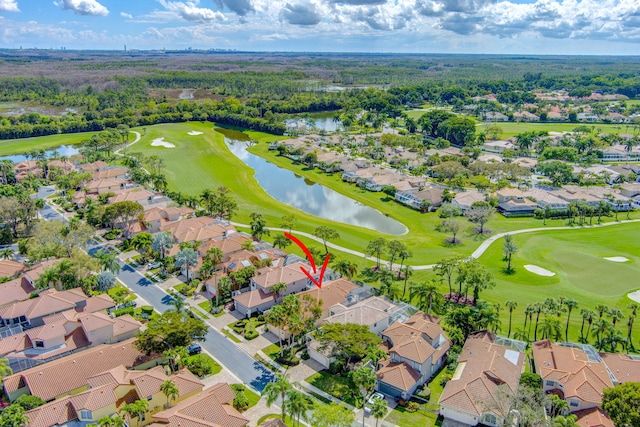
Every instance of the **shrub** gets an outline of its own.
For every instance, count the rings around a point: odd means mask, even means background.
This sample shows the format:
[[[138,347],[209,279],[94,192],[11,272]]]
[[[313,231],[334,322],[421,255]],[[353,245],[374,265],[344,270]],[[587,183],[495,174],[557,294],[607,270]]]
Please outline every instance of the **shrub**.
[[[233,401],[233,407],[237,410],[241,412],[249,408],[249,402],[244,392],[244,391],[241,392],[236,394],[236,396]]]
[[[204,357],[197,357],[201,355],[196,355],[185,360],[185,365],[189,371],[190,371],[195,375],[199,377],[203,377],[212,373],[212,369],[210,365]]]
[[[255,337],[259,336],[259,333],[256,331],[255,326],[247,326],[245,330],[244,331],[244,335],[247,340],[251,340],[257,338]]]
[[[301,357],[302,360],[309,360],[310,358],[310,357],[307,351],[306,350],[302,352],[300,357]]]
[[[240,320],[236,322],[234,326],[241,327],[245,328],[244,327],[246,324],[246,320],[245,319],[241,320]]]
[[[142,313],[147,315],[148,316],[154,313],[154,308],[151,306],[141,306],[140,309]]]
[[[408,402],[406,406],[406,410],[409,412],[416,412],[420,407],[420,405],[416,402],[411,402]]]
[[[334,375],[342,372],[344,368],[344,361],[340,360],[330,364],[329,368],[329,372]]]
[[[257,321],[260,322],[265,322],[265,319],[264,314],[259,314],[257,317]]]
[[[452,376],[449,374],[447,373],[443,375],[440,381],[440,385],[443,387],[445,387],[449,380],[451,380]]]
[[[277,356],[276,361],[282,365],[289,366],[296,366],[300,363],[300,359],[295,356],[286,356],[284,357],[278,357]]]
[[[115,317],[118,317],[123,315],[128,314],[133,316],[134,314],[135,309],[132,307],[127,307],[123,308],[117,309],[112,312]]]

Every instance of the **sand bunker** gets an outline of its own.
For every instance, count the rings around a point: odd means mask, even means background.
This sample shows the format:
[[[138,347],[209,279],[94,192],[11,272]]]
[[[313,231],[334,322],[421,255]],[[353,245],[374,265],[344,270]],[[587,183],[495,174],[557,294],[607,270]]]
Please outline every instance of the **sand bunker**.
[[[640,290],[628,294],[627,296],[632,300],[636,302],[640,303]]]
[[[161,146],[167,148],[174,148],[175,146],[174,144],[164,141],[164,137],[162,137],[160,138],[154,139],[151,144],[151,146]]]
[[[194,136],[198,135],[202,135],[203,133],[204,132],[195,131],[191,131],[187,133],[189,134],[188,135]]]
[[[615,256],[617,257],[605,257],[604,259],[608,260],[609,261],[621,263],[629,261],[629,259],[625,257],[619,256]]]
[[[550,277],[551,276],[555,276],[556,273],[550,271],[538,266],[534,265],[524,265],[525,269],[537,275]]]

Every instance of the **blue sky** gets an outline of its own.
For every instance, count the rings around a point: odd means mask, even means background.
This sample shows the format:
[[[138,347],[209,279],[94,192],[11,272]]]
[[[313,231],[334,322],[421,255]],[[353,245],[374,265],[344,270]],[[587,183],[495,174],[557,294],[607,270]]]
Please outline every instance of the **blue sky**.
[[[217,48],[243,50],[282,51],[456,53],[549,54],[640,54],[640,0],[247,0],[0,0],[0,48],[13,48],[123,49],[125,43],[129,49],[206,49]]]

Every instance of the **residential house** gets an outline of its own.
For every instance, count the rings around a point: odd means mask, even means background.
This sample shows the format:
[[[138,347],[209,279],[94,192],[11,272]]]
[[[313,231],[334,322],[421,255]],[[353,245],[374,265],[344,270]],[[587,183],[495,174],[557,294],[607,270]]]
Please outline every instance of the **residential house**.
[[[366,181],[375,176],[385,175],[393,172],[391,171],[382,169],[378,167],[370,167],[366,168],[358,169],[351,171],[347,171],[343,172],[342,176],[342,180],[348,182],[353,183],[357,183],[361,182]]]
[[[569,203],[576,202],[584,203],[588,204],[592,206],[597,206],[599,202],[604,200],[603,198],[595,196],[583,190],[582,188],[573,186],[566,186],[553,192],[553,195],[562,199]]]
[[[388,395],[408,400],[414,393],[418,387],[428,381],[444,364],[451,343],[441,327],[439,318],[422,312],[417,312],[403,323],[396,322],[382,332],[383,340],[388,347],[389,357],[376,372],[377,380],[375,388],[376,390]]]
[[[57,291],[54,289],[50,289],[40,292],[39,297],[16,302],[0,307],[0,326],[17,325],[19,324],[25,327],[34,327],[43,325],[45,317],[68,310],[75,310],[78,312],[94,312],[104,310],[115,306],[114,302],[108,295],[104,294],[91,297],[87,297],[81,289],[77,288],[63,291]]]
[[[250,290],[233,297],[235,309],[240,313],[249,317],[256,312],[262,312],[272,307],[276,302],[276,295],[271,288],[277,283],[283,282],[287,285],[287,289],[280,294],[283,296],[300,292],[311,286],[314,286],[309,277],[300,270],[303,268],[308,271],[311,271],[310,266],[299,262],[276,268],[266,268],[262,273],[257,276],[252,278],[250,284]],[[317,281],[317,275],[314,275]]]
[[[36,282],[46,269],[50,268],[59,263],[60,259],[51,259],[42,261],[37,264],[33,266],[27,271],[23,274],[23,278],[33,287],[35,288]]]
[[[499,154],[508,149],[515,150],[516,148],[512,141],[506,140],[495,140],[493,141],[486,141],[482,147],[483,151],[486,151],[491,153],[495,153]]]
[[[462,156],[462,151],[459,147],[451,146],[443,149],[434,149],[434,148],[426,150],[425,155],[425,157],[430,157],[436,154],[440,156],[446,156],[448,155],[457,157]]]
[[[518,157],[511,162],[531,171],[534,171],[537,166],[538,162],[536,159],[525,157]]]
[[[15,177],[18,182],[22,182],[26,180],[30,176],[34,176],[40,178],[43,176],[43,170],[39,163],[33,160],[27,160],[20,162],[16,163],[13,167]]]
[[[360,288],[359,286],[344,278],[340,278],[335,280],[324,282],[321,289],[314,285],[311,289],[302,292],[298,294],[298,298],[302,298],[306,295],[310,295],[314,299],[322,302],[322,312],[319,321],[322,321],[331,315],[331,308],[339,304],[346,303],[349,299],[352,292]]]
[[[76,169],[74,164],[67,160],[61,160],[55,159],[47,163],[47,179],[51,171],[56,169],[61,171],[65,175],[75,170]]]
[[[490,122],[504,122],[509,121],[509,117],[508,116],[504,114],[499,112],[488,111],[484,113],[484,120]]]
[[[27,300],[35,290],[35,287],[24,277],[20,277],[0,285],[0,307],[19,301]]]
[[[599,178],[603,180],[606,184],[611,185],[618,181],[620,173],[601,165],[596,165],[588,167],[574,166],[573,171],[574,176],[578,177],[583,176],[591,177],[595,179]]]
[[[509,346],[500,344],[496,335],[488,331],[480,331],[472,334],[467,338],[458,360],[458,364],[450,381],[448,381],[439,400],[440,409],[439,413],[444,417],[444,422],[453,421],[468,426],[475,426],[479,424],[496,427],[502,425],[501,412],[496,408],[503,408],[505,399],[516,392],[521,374],[523,372],[525,355]]]
[[[114,191],[114,196],[108,198],[109,204],[126,201],[136,202],[140,203],[143,207],[149,205],[154,205],[159,206],[166,205],[170,199],[141,187],[134,187],[128,188],[122,190]]]
[[[521,190],[513,188],[504,188],[496,192],[496,196],[498,197],[499,204],[497,210],[506,217],[510,216],[533,215],[538,206],[537,204],[526,198],[524,193]]]
[[[235,398],[235,393],[227,383],[218,383],[207,389],[180,402],[168,409],[157,413],[152,416],[154,422],[148,427],[244,427],[250,422],[232,406]]]
[[[128,175],[128,169],[120,167],[110,167],[105,169],[93,172],[93,176],[91,177],[95,180],[115,178],[122,179],[127,179]]]
[[[620,194],[623,196],[632,198],[640,195],[640,183],[638,182],[634,182],[632,183],[623,183],[620,187]]]
[[[593,408],[577,411],[572,414],[577,415],[576,425],[580,427],[615,427],[613,421],[605,414],[603,410],[598,407]]]
[[[29,329],[0,339],[0,356],[7,358],[14,373],[90,346],[120,342],[134,337],[142,324],[129,315],[112,318],[103,312],[86,313],[69,310],[64,312],[46,317],[43,321],[44,325]]]
[[[158,411],[166,404],[167,399],[161,389],[161,385],[166,381],[171,380],[179,391],[175,401],[179,402],[194,395],[202,390],[203,384],[191,373],[185,369],[170,376],[165,373],[164,368],[160,366],[144,371],[129,370],[121,365],[106,371],[86,378],[84,386],[85,390],[65,396],[27,412],[30,427],[51,427],[57,425],[65,425],[76,420],[83,424],[96,422],[106,416],[110,416],[119,412],[124,404],[131,403],[137,400],[147,400],[149,411],[135,423],[139,427],[149,424],[151,420],[149,414]]]
[[[78,169],[83,172],[97,172],[103,170],[104,170],[110,167],[109,164],[101,160],[100,160],[90,163],[83,164],[78,166]]]
[[[2,259],[4,260],[0,260],[0,277],[15,277],[24,272],[27,268],[22,263],[7,259]]]
[[[524,122],[536,122],[540,120],[540,116],[537,115],[525,110],[526,111],[516,112],[514,114],[514,119],[515,121]]]
[[[626,145],[622,144],[615,144],[611,146],[602,149],[603,157],[603,161],[608,162],[639,161],[640,159],[640,146],[634,146],[631,151],[628,151]]]
[[[609,374],[613,376],[612,379],[614,385],[622,384],[628,382],[640,382],[640,360],[633,356],[627,354],[615,353],[598,353],[603,362],[607,367]]]
[[[203,242],[217,238],[221,239],[231,234],[236,232],[235,228],[230,224],[207,216],[199,217],[189,218],[178,221],[166,223],[160,226],[160,231],[164,232],[167,231],[171,233],[175,243],[192,242],[198,241]]]
[[[83,184],[83,188],[86,192],[86,194],[103,194],[111,192],[115,192],[126,188],[129,182],[119,178],[110,178],[108,179],[102,179],[92,180]]]
[[[476,161],[488,163],[502,163],[503,161],[502,157],[496,154],[489,153],[487,154],[483,154],[478,157]]]
[[[486,201],[486,196],[478,191],[467,190],[462,192],[457,193],[453,198],[451,202],[452,205],[459,208],[464,212],[470,208],[474,203]]]
[[[552,211],[563,211],[569,208],[569,202],[554,195],[553,192],[543,190],[535,189],[524,192],[525,197],[536,203],[539,208],[544,210],[548,209]]]
[[[389,186],[394,186],[403,179],[403,175],[398,173],[383,173],[385,174],[375,175],[367,179],[362,179],[362,184],[367,190],[376,192],[380,192],[384,187]]]
[[[339,323],[341,324],[352,323],[366,326],[375,334],[380,336],[385,329],[391,325],[395,318],[394,316],[400,307],[383,297],[371,296],[362,300],[357,300],[349,301],[347,295],[347,300],[341,303],[335,304],[329,308],[329,316],[324,321],[324,323]]]
[[[443,201],[444,190],[437,187],[428,187],[419,191],[410,191],[396,192],[395,199],[398,202],[419,210],[426,211],[431,211],[442,205]]]
[[[20,395],[29,394],[37,396],[46,401],[77,391],[85,389],[87,385],[87,379],[122,365],[128,369],[144,370],[157,364],[157,355],[146,356],[135,347],[135,339],[131,339],[115,344],[104,344],[48,362],[43,364],[3,378],[3,384],[6,394],[11,402],[15,401]]]
[[[144,221],[146,224],[147,230],[151,233],[155,233],[159,232],[164,224],[185,219],[195,214],[195,210],[187,207],[161,207],[155,206],[145,210],[144,215]]]
[[[551,393],[568,402],[570,412],[593,408],[601,405],[604,389],[613,387],[613,380],[608,371],[607,367],[593,347],[587,345],[555,344],[548,340],[534,342],[532,348],[536,371],[543,379],[543,390],[547,393]]]

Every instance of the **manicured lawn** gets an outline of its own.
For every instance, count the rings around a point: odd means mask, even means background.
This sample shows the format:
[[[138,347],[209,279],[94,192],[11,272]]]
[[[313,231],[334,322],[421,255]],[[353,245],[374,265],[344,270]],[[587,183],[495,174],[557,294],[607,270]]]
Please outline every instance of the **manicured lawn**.
[[[229,332],[225,329],[222,329],[221,332],[234,342],[236,343],[240,343],[242,341],[235,336]]]
[[[242,384],[231,384],[232,388],[236,388],[244,390],[243,391],[246,396],[249,403],[249,408],[250,408],[256,405],[260,399],[260,395],[259,395],[246,387]]]
[[[353,397],[359,393],[348,378],[336,375],[333,375],[326,371],[320,371],[308,377],[305,381],[314,386],[336,398],[345,402],[353,406],[356,406],[356,399]]]
[[[390,413],[384,420],[388,422],[403,427],[429,427],[436,426],[436,415],[429,411],[421,409],[415,412],[408,412],[405,408],[398,406],[390,412]]]
[[[75,145],[91,138],[91,136],[95,134],[95,132],[84,132],[86,133],[68,134],[52,135],[41,137],[26,138],[9,140],[0,140],[0,156],[15,154],[20,154],[34,150],[46,149],[50,149],[64,145]]]
[[[279,353],[281,349],[279,345],[277,344],[272,344],[262,349],[263,353],[264,353],[272,359],[275,360]]]

